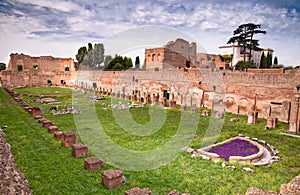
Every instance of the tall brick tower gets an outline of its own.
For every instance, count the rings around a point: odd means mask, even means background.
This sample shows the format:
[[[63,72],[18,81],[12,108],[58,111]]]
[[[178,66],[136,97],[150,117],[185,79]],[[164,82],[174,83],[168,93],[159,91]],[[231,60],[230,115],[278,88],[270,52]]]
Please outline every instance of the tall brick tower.
[[[291,107],[291,111],[289,123],[289,132],[292,133],[300,133],[300,84],[298,84],[295,89],[294,94],[292,98]]]

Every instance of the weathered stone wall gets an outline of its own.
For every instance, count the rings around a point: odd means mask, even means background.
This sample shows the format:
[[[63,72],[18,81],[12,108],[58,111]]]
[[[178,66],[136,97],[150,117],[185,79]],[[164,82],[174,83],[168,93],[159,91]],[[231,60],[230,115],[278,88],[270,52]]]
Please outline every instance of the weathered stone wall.
[[[21,54],[11,54],[10,59],[7,70],[3,72],[3,76],[2,74],[1,80],[4,84],[14,86],[44,86],[50,84],[47,82],[51,81],[52,85],[59,85],[57,86],[66,85],[71,85],[71,73],[75,71],[74,62],[72,58],[55,58],[50,56],[32,57],[27,55]],[[22,69],[21,69],[17,66],[22,66]]]
[[[260,117],[266,118],[270,116],[275,116],[281,121],[289,122],[291,102],[294,92],[294,88],[300,81],[300,74],[281,74],[237,72],[224,71],[220,72],[212,72],[207,69],[190,69],[186,72],[178,69],[164,69],[157,71],[152,70],[144,71],[105,71],[84,73],[96,83],[100,91],[105,91],[127,95],[130,95],[136,92],[141,96],[151,95],[151,97],[155,94],[162,97],[165,89],[170,95],[170,100],[173,98],[178,104],[182,104],[211,107],[213,105],[219,104],[225,106],[227,111],[235,113],[246,114],[250,111],[255,109],[258,113]],[[92,82],[84,84],[78,86],[80,86],[92,88]],[[81,80],[77,78],[72,78],[75,80]]]

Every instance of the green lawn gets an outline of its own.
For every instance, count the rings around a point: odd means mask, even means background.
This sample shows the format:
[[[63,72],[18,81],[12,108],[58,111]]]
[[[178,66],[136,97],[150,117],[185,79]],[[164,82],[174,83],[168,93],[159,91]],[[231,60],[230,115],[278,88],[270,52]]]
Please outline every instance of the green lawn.
[[[272,165],[272,167],[251,167],[255,170],[255,174],[248,174],[242,171],[242,165],[234,164],[238,170],[222,169],[220,163],[215,163],[211,161],[206,161],[199,158],[193,159],[190,154],[183,152],[174,160],[170,163],[152,170],[138,171],[125,171],[124,174],[127,180],[126,184],[119,188],[111,190],[106,189],[101,183],[101,171],[116,168],[106,163],[101,170],[90,172],[84,169],[83,158],[77,159],[71,156],[71,148],[64,148],[59,141],[54,140],[53,136],[17,104],[4,90],[0,87],[0,126],[8,125],[4,131],[6,135],[6,139],[11,145],[11,149],[16,161],[17,168],[24,173],[34,194],[124,194],[125,191],[134,187],[150,188],[153,194],[165,194],[175,189],[182,193],[199,194],[244,194],[248,188],[252,186],[267,190],[279,191],[280,184],[289,182],[294,177],[300,173],[300,150],[299,139],[280,135],[279,132],[285,132],[288,128],[287,124],[279,123],[277,129],[265,131],[264,128],[266,121],[260,118],[257,125],[248,126],[246,116],[240,116],[240,121],[233,123],[228,120],[236,115],[228,113],[218,141],[224,140],[242,133],[250,137],[255,137],[265,140],[279,150],[281,161]],[[179,110],[171,109],[166,111],[167,115],[166,120],[160,130],[148,136],[138,136],[125,131],[119,126],[111,109],[103,109],[102,103],[110,104],[110,97],[95,104],[97,115],[105,133],[118,145],[127,149],[139,151],[152,150],[165,144],[175,135],[179,124],[181,114]],[[40,106],[44,112],[44,116],[64,131],[72,130],[77,133],[73,115],[53,115],[50,111],[50,105],[36,103],[33,101],[36,97],[23,96],[28,104]],[[59,109],[72,105],[71,93],[70,89],[48,88],[23,88],[15,90],[20,93],[35,94],[58,94],[66,94],[56,98],[61,102]],[[210,120],[208,117],[201,117],[195,136],[189,146],[195,148],[199,148]],[[129,109],[132,116],[139,124],[147,124],[150,120],[149,107],[134,109]],[[137,159],[142,161],[145,159]]]

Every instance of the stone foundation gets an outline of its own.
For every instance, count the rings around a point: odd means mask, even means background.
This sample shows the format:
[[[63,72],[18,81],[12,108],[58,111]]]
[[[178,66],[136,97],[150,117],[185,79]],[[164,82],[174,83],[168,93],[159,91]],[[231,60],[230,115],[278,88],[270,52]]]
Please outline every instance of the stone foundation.
[[[53,125],[48,127],[48,131],[49,133],[53,133],[59,131],[59,128]]]
[[[148,188],[143,188],[143,189],[136,187],[137,188],[133,188],[129,190],[125,191],[125,195],[151,195],[152,193],[150,189]]]
[[[75,158],[79,158],[82,157],[87,156],[89,152],[88,147],[87,145],[81,144],[73,144],[72,147],[72,154]]]
[[[126,181],[125,177],[124,176],[124,172],[121,170],[107,170],[103,172],[102,171],[101,177],[102,175],[102,184],[108,188],[109,189],[111,189],[119,187],[123,185]]]
[[[67,132],[63,132],[62,137],[62,144],[64,147],[68,147],[72,145],[77,143],[77,138],[74,132],[70,131],[65,131]]]
[[[86,169],[91,171],[101,169],[104,165],[104,161],[96,157],[88,157],[90,158],[86,158],[84,161],[84,164]]]
[[[54,138],[57,140],[62,140],[62,138],[63,132],[61,131],[58,131],[54,132]]]

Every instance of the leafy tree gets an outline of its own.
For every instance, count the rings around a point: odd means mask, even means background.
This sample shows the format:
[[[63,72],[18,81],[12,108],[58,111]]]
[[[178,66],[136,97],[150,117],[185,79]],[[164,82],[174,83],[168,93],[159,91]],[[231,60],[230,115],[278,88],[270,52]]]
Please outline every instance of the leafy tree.
[[[261,56],[260,65],[259,69],[260,68],[267,68],[267,59],[264,53],[264,51]]]
[[[82,62],[84,58],[87,53],[87,48],[85,47],[80,47],[82,48],[78,49],[78,53],[76,55],[76,60],[79,62],[77,63],[82,63]]]
[[[1,71],[6,69],[6,64],[4,63],[0,63],[0,73]]]
[[[239,61],[235,66],[235,68],[239,70],[242,69],[252,68],[256,68],[256,64],[250,61]]]
[[[121,56],[116,54],[114,58],[110,61],[106,67],[106,69],[118,69],[122,70],[124,69],[128,69],[133,66],[131,58],[124,57],[124,58]]]
[[[279,64],[275,64],[271,67],[275,69],[284,68],[284,65],[281,64],[277,65]]]
[[[278,61],[277,56],[275,56],[273,65],[278,65]]]
[[[139,56],[136,56],[135,63],[135,68],[139,68],[140,64],[140,60]]]
[[[104,47],[102,43],[97,43],[99,44],[95,44],[94,47],[92,54],[93,55],[92,66],[93,67],[95,68],[100,67],[100,64],[103,63],[104,59]]]
[[[92,44],[90,43],[88,43],[88,52],[92,50],[93,50]]]
[[[111,60],[113,59],[111,55],[107,55],[108,56],[105,56],[104,62],[104,66],[106,69],[108,65]]]
[[[267,55],[267,68],[271,68],[272,64],[272,53],[268,52]]]
[[[251,61],[251,53],[253,49],[257,49],[259,45],[258,42],[258,40],[254,40],[253,37],[256,34],[261,33],[266,34],[266,31],[258,30],[262,26],[258,24],[249,23],[245,24],[241,24],[233,33],[234,36],[229,39],[227,43],[228,44],[232,43],[233,45],[236,43],[241,46],[243,47],[244,61],[246,61],[246,50],[248,47],[249,51],[249,61]]]

